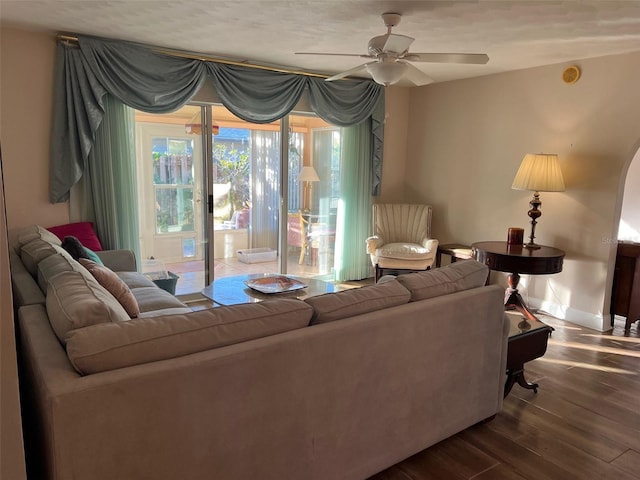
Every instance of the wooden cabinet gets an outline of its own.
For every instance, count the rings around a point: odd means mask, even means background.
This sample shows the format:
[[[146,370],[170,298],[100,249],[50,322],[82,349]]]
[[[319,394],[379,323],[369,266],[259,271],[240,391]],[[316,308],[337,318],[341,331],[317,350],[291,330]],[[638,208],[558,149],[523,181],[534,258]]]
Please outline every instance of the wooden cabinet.
[[[628,242],[619,242],[618,245],[613,283],[611,303],[612,322],[613,324],[613,315],[618,315],[626,317],[625,329],[629,329],[631,324],[640,319],[640,243]]]

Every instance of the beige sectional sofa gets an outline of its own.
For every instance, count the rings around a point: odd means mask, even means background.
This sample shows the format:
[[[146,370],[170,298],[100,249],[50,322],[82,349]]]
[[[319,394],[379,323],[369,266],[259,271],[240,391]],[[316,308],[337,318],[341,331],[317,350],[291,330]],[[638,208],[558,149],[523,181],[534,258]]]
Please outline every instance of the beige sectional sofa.
[[[32,255],[27,245],[35,240],[51,243],[39,229],[33,238],[15,242],[11,260],[15,306],[17,310],[24,416],[28,435],[27,454],[34,479],[277,479],[324,480],[365,478],[500,411],[505,374],[508,323],[504,316],[501,287],[484,285],[487,267],[470,260],[428,272],[404,275],[390,282],[314,297],[303,301],[283,299],[196,311],[156,298],[156,308],[142,318],[125,318],[104,292],[93,296],[108,306],[77,311],[78,293],[64,284],[85,273],[70,261],[71,270],[44,272],[44,259],[61,253],[54,247],[49,255]],[[132,265],[116,253],[104,252],[105,265],[131,270]],[[76,298],[65,306],[64,291]]]

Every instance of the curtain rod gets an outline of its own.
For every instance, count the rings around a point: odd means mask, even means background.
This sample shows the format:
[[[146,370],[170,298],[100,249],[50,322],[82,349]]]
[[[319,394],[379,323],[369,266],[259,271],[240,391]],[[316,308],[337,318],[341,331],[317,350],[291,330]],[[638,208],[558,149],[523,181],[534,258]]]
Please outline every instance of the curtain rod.
[[[223,59],[193,53],[183,52],[155,47],[148,47],[153,52],[174,57],[206,61],[231,65],[248,67],[251,68],[276,72],[294,74],[322,78],[328,78],[329,75],[296,70],[284,68],[272,67]],[[69,35],[59,34],[56,38],[63,41],[78,43],[78,37]]]

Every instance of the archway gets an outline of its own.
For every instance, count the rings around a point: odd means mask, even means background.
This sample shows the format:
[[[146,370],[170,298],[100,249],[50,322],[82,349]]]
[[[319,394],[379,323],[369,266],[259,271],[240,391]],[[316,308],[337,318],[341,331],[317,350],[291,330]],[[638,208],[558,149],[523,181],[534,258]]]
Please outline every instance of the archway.
[[[636,243],[640,244],[640,140],[634,146],[629,159],[623,167],[620,178],[616,208],[615,231],[611,238],[611,252],[608,270],[607,292],[605,296],[605,306],[612,304],[616,301],[611,294],[614,281],[618,244],[620,241]],[[611,327],[615,324],[614,317],[611,318]],[[614,307],[609,310],[614,311]]]

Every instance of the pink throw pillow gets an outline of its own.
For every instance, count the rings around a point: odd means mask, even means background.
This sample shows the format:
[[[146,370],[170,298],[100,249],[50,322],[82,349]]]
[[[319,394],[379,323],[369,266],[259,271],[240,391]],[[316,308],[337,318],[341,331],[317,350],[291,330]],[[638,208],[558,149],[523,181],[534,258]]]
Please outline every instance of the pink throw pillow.
[[[136,299],[127,284],[121,279],[113,271],[106,267],[84,258],[80,258],[79,261],[93,276],[98,282],[102,286],[119,302],[130,317],[135,318],[140,315],[140,310]]]
[[[91,222],[78,222],[52,227],[48,227],[47,230],[53,233],[62,240],[67,236],[74,236],[80,241],[82,245],[93,251],[102,251],[103,249],[99,240],[94,230],[93,223]]]

